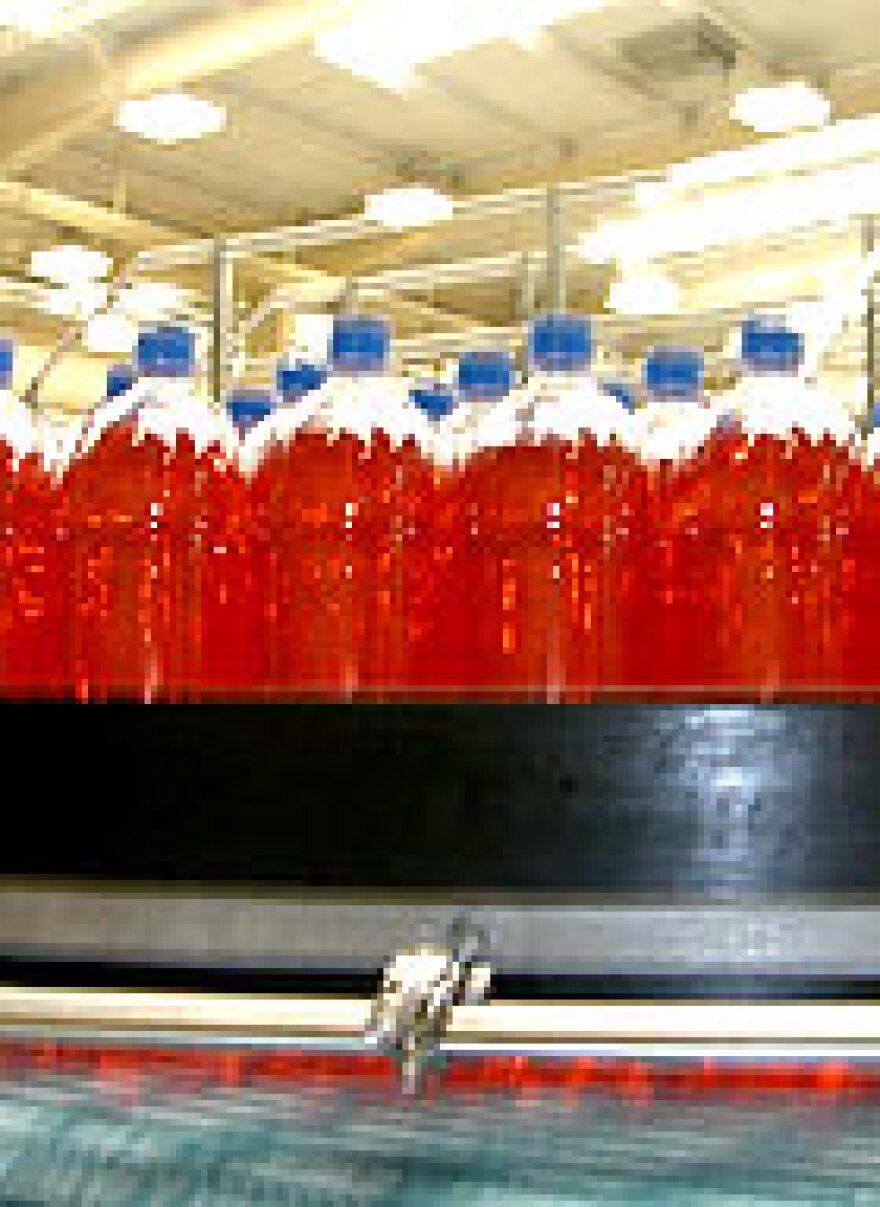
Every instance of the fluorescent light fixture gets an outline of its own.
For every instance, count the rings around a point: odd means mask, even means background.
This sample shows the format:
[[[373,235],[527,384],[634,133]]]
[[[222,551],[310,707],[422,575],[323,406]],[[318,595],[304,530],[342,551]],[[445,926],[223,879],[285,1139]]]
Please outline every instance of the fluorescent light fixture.
[[[118,309],[125,315],[140,322],[149,322],[170,318],[179,311],[184,301],[184,291],[172,283],[157,281],[145,281],[133,284],[125,289],[119,297]]]
[[[820,130],[769,138],[755,145],[711,154],[671,165],[663,181],[636,186],[636,203],[647,209],[684,192],[703,190],[708,187],[729,185],[766,176],[770,177],[839,165],[880,155],[880,116],[874,116],[832,123]]]
[[[731,112],[733,119],[761,133],[770,134],[824,126],[830,118],[831,107],[827,98],[813,86],[803,81],[792,81],[778,85],[749,89],[739,94],[735,99]]]
[[[415,3],[411,0],[381,0],[351,20],[321,35],[315,42],[316,53],[326,61],[384,88],[399,90],[414,82],[420,67],[476,46],[503,39],[531,45],[545,28],[560,20],[601,7],[605,0],[446,0],[432,5]]]
[[[646,270],[641,272],[628,273],[612,283],[609,297],[610,307],[619,314],[630,316],[645,316],[671,314],[678,311],[680,303],[679,285],[664,273]]]
[[[389,228],[400,230],[428,225],[451,218],[454,212],[454,203],[448,196],[430,187],[416,185],[389,189],[385,191],[368,197],[365,206],[365,217]]]
[[[131,352],[137,340],[138,334],[137,325],[120,313],[111,313],[93,317],[87,324],[84,337],[84,345],[90,352],[100,355],[125,355]]]
[[[106,305],[109,295],[108,286],[99,282],[80,282],[48,290],[39,307],[42,311],[55,317],[64,318],[86,318]]]
[[[672,255],[701,253],[710,248],[743,244],[823,225],[838,226],[880,208],[880,163],[863,163],[809,175],[765,182],[705,197],[701,200],[659,208],[638,218],[609,221],[580,238],[578,253],[590,263],[643,263]]]
[[[0,0],[0,26],[36,36],[50,33],[58,19],[59,11],[65,6],[57,0],[6,0]]]
[[[184,92],[164,92],[141,98],[127,100],[120,105],[116,117],[116,125],[124,131],[158,143],[168,144],[197,139],[222,130],[226,123],[226,107]]]
[[[99,280],[106,276],[111,266],[110,258],[101,251],[74,244],[68,244],[34,251],[31,256],[30,264],[33,275],[57,284],[68,285]]]

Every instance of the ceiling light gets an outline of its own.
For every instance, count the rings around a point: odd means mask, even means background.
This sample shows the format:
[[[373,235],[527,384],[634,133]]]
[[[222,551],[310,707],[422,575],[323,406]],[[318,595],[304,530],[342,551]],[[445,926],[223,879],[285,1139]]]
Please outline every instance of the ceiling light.
[[[384,226],[398,230],[424,226],[451,218],[454,212],[454,202],[446,195],[428,186],[408,186],[390,189],[368,197],[365,206],[365,217]]]
[[[316,53],[326,61],[382,87],[398,90],[412,83],[419,68],[434,61],[483,44],[502,39],[531,43],[542,30],[559,20],[600,7],[605,0],[479,0],[448,0],[432,5],[415,4],[410,0],[381,0],[353,19],[321,35],[315,42]]]
[[[84,336],[84,344],[88,351],[98,355],[128,355],[133,349],[138,337],[138,327],[129,319],[117,312],[93,317],[87,324]]]
[[[154,281],[144,281],[128,286],[120,295],[117,308],[125,315],[140,322],[157,321],[173,317],[181,308],[184,302],[184,292],[177,286],[168,282]]]
[[[110,258],[101,251],[74,244],[69,244],[34,251],[30,258],[31,271],[34,276],[59,284],[65,285],[98,280],[106,276],[111,266]]]
[[[662,181],[637,185],[635,193],[636,203],[647,209],[684,192],[703,190],[707,187],[727,185],[766,176],[777,176],[810,169],[828,167],[877,156],[880,152],[880,116],[875,116],[836,122],[819,130],[770,138],[752,146],[715,153],[674,164],[668,169]]]
[[[609,301],[611,308],[619,314],[629,316],[645,316],[677,313],[680,303],[680,292],[677,284],[665,274],[658,272],[646,271],[639,273],[628,274],[613,282],[610,290]]]
[[[830,115],[830,103],[824,95],[812,86],[802,81],[791,81],[780,85],[750,89],[739,94],[734,101],[731,114],[735,120],[761,133],[779,133],[793,130],[820,127],[828,122]]]
[[[108,286],[99,282],[81,282],[48,290],[38,306],[43,312],[59,318],[75,318],[84,319],[106,306],[109,295]]]
[[[605,222],[579,240],[578,253],[589,262],[602,263],[617,261],[641,263],[672,255],[701,253],[710,248],[747,243],[821,225],[838,226],[880,208],[880,163],[864,163],[799,177],[761,183],[674,206],[663,207],[637,218]]]
[[[59,10],[65,6],[56,0],[5,0],[0,0],[0,27],[35,35],[50,33],[57,19]]]
[[[196,139],[222,130],[226,123],[226,111],[223,106],[183,92],[166,92],[139,99],[131,99],[122,103],[117,111],[116,124],[120,129],[158,143],[169,144]]]
[[[0,0],[0,27],[16,31],[36,37],[46,37],[71,32],[93,24],[112,15],[128,6],[132,0]]]

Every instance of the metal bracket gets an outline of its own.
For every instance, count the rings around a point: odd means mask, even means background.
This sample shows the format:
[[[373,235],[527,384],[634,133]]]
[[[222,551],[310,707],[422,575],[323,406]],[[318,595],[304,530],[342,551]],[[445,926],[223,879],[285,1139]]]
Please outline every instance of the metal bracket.
[[[486,939],[483,933],[463,918],[453,923],[442,942],[424,942],[396,954],[387,965],[365,1034],[367,1043],[395,1056],[400,1062],[404,1092],[417,1093],[427,1069],[438,1053],[456,1006],[478,1004],[487,994],[491,978]]]

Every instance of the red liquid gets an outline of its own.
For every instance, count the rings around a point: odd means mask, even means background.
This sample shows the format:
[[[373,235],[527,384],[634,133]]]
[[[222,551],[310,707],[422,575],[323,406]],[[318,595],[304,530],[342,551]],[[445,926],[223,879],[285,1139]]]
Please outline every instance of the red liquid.
[[[257,575],[263,598],[260,621],[267,635],[268,688],[331,698],[350,698],[357,687],[355,608],[356,576],[363,577],[363,568],[355,548],[355,534],[361,505],[357,467],[362,448],[360,441],[346,433],[334,438],[321,432],[303,431],[287,444],[272,450],[253,479],[254,513],[258,538]]]
[[[58,693],[62,676],[62,649],[59,644],[63,631],[63,593],[58,593],[58,577],[50,543],[52,535],[52,484],[41,460],[35,453],[19,459],[8,445],[0,441],[0,530],[3,534],[0,597],[0,682],[4,696],[23,698]]]
[[[562,545],[561,501],[562,491],[562,445],[555,440],[536,445],[522,443],[478,452],[462,474],[467,531],[464,536],[466,552],[462,577],[462,599],[472,611],[470,633],[462,634],[465,687],[501,699],[547,696],[558,699],[562,688],[559,570]]]
[[[75,691],[80,699],[100,699],[117,696],[147,700],[187,697],[198,683],[200,660],[199,548],[196,541],[200,480],[192,437],[179,432],[174,449],[152,435],[137,439],[131,424],[121,424],[105,432],[92,450],[71,465],[64,484],[69,510],[72,547],[73,595],[71,653]]]
[[[460,671],[455,662],[455,638],[448,625],[464,611],[456,582],[456,545],[460,552],[459,525],[450,521],[457,487],[457,472],[434,464],[413,442],[407,442],[401,451],[400,527],[401,552],[400,560],[401,658],[399,689],[403,694],[421,698],[456,691]]]
[[[183,432],[172,447],[120,424],[54,484],[36,457],[16,465],[8,449],[0,450],[0,521],[6,534],[0,590],[0,691],[9,696],[75,691],[83,700],[118,695],[147,699],[283,692],[333,699],[475,695],[486,699],[584,699],[605,691],[753,699],[788,693],[834,693],[880,689],[880,479],[830,440],[717,437],[689,461],[647,470],[623,448],[556,439],[479,451],[464,467],[436,467],[411,441],[396,449],[381,431],[370,441],[306,431],[271,451],[251,481],[242,477],[217,448],[199,454]]]
[[[375,429],[369,444],[360,443],[352,464],[352,504],[345,522],[349,590],[351,594],[351,642],[349,679],[355,692],[375,700],[395,694],[401,686],[404,666],[403,631],[403,557],[402,520],[408,472],[418,453],[411,440],[402,449],[393,445],[384,431]]]
[[[191,598],[191,625],[199,667],[191,689],[214,698],[249,696],[269,684],[267,633],[264,612],[268,584],[260,579],[257,572],[265,563],[265,536],[259,526],[250,484],[220,449],[208,450],[200,457],[197,465],[198,483],[197,523],[193,541],[198,566]]]
[[[637,611],[639,661],[643,684],[651,694],[703,696],[715,692],[721,680],[720,631],[724,622],[720,573],[724,550],[719,546],[717,522],[714,509],[712,459],[703,450],[683,461],[654,463],[646,472],[644,494],[641,501],[641,530],[640,605]]]
[[[864,470],[857,466],[848,475],[846,496],[849,501],[849,530],[843,570],[843,610],[846,622],[844,637],[843,674],[847,685],[863,692],[876,695],[880,690],[880,641],[878,637],[878,619],[880,615],[880,471],[873,466]]]
[[[562,489],[561,512],[563,541],[560,573],[563,676],[568,700],[585,699],[599,691],[620,689],[643,681],[643,649],[638,639],[642,622],[641,599],[644,589],[642,548],[646,474],[635,457],[615,442],[601,448],[590,434],[585,434],[578,444],[561,444]]]

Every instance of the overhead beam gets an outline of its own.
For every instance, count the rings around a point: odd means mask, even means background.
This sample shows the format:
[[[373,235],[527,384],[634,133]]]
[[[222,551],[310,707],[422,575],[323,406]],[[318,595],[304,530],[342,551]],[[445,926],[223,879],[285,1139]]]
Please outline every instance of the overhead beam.
[[[134,251],[161,244],[180,242],[181,232],[157,223],[124,214],[109,208],[51,191],[16,182],[0,182],[0,212],[14,213],[77,231],[93,239],[116,248],[122,259]],[[244,258],[239,263],[241,274],[268,287],[311,281],[325,285],[331,291],[343,288],[344,278],[306,265],[279,262],[262,257]],[[471,321],[463,317],[423,303],[400,297],[389,296],[389,307],[422,323],[431,322],[461,329]]]

